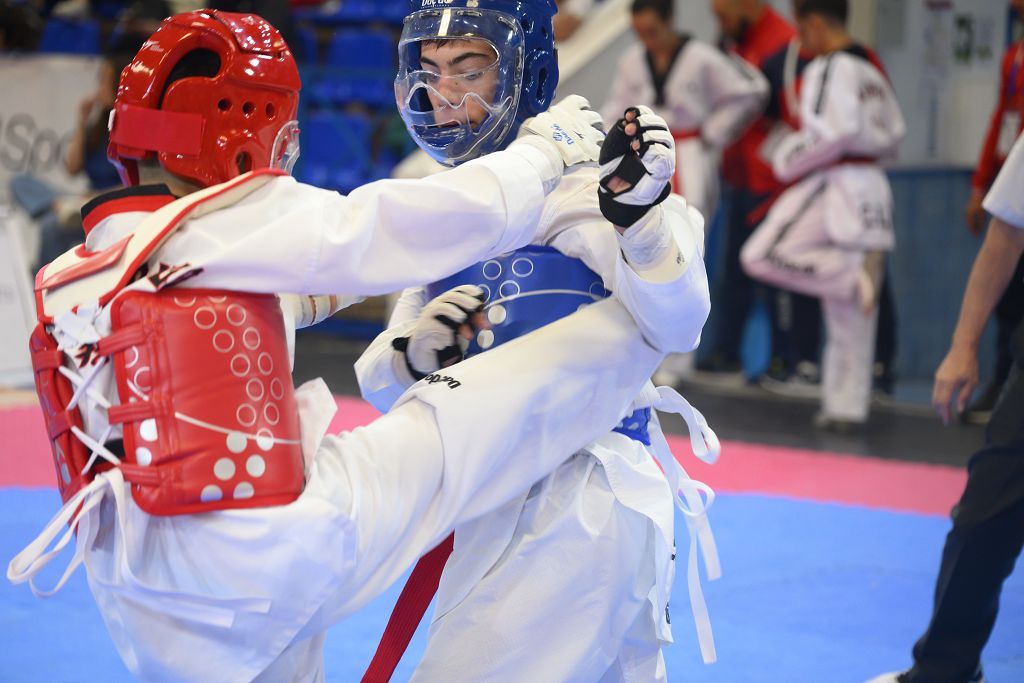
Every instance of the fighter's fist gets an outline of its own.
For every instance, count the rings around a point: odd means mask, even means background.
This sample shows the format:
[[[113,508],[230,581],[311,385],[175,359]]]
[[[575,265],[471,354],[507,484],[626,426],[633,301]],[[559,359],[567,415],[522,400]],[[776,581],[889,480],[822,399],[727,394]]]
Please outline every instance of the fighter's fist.
[[[644,216],[650,208],[664,201],[670,194],[676,159],[674,141],[665,121],[646,106],[627,109],[623,117],[615,124],[605,140],[600,153],[600,205],[603,215],[616,226],[628,227]]]
[[[604,139],[603,124],[600,114],[591,109],[588,101],[580,95],[570,95],[551,107],[547,111],[524,121],[518,137],[535,136],[550,143],[561,157],[565,167],[570,169],[582,164],[597,162],[601,151],[601,144]]]
[[[439,295],[424,307],[410,335],[393,341],[393,348],[405,355],[406,364],[413,377],[417,379],[462,360],[464,349],[459,340],[471,340],[475,331],[488,326],[482,314],[483,304],[486,297],[482,289],[473,285],[462,285]]]

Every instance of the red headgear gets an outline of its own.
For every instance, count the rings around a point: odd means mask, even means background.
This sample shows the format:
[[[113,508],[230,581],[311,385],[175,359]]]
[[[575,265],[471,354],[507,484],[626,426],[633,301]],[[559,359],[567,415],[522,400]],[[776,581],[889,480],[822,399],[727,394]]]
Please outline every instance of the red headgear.
[[[293,56],[277,30],[257,15],[202,10],[169,17],[153,33],[121,75],[111,123],[108,157],[118,168],[125,185],[139,184],[137,160],[157,158],[164,169],[204,187],[224,182],[248,170],[270,167],[276,134],[296,116],[300,79]],[[213,51],[221,62],[214,76],[187,76],[166,85],[172,70],[182,58],[196,50]]]

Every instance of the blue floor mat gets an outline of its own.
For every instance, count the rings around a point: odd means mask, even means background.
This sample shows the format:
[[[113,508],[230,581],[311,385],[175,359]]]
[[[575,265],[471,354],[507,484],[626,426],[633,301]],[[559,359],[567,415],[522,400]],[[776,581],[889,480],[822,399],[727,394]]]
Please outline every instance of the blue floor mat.
[[[666,650],[668,672],[672,680],[729,683],[861,683],[878,673],[908,666],[910,646],[926,625],[941,548],[949,522],[941,518],[756,496],[719,496],[711,515],[725,571],[722,580],[705,586],[719,653],[719,663],[707,667],[700,662],[684,584],[677,583],[672,608],[676,644]],[[6,683],[103,681],[111,683],[131,680],[114,652],[80,570],[54,599],[36,600],[25,587],[0,582],[0,680]],[[326,668],[329,682],[358,681],[374,649],[401,584],[328,634]],[[1000,619],[983,659],[992,682],[1024,681],[1024,572],[1017,571],[1004,590]],[[35,535],[56,508],[55,491],[0,490],[0,556],[5,562]],[[425,627],[420,628],[394,679],[406,682],[425,645]]]

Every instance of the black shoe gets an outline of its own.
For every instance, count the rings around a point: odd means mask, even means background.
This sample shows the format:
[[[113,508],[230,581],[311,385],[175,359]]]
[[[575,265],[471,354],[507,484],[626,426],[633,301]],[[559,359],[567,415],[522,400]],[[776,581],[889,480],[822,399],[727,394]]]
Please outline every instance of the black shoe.
[[[969,406],[965,412],[961,414],[960,419],[963,423],[979,425],[986,425],[1002,390],[1002,384],[992,381],[985,389]]]
[[[820,372],[817,364],[810,361],[800,361],[796,366],[795,370],[788,374],[780,380],[776,375],[771,372],[771,367],[758,381],[760,386],[771,393],[781,396],[803,398],[819,398],[821,393],[820,378]]]
[[[896,380],[895,373],[887,366],[882,363],[875,363],[873,369],[873,393],[879,396],[892,397],[894,393]]]
[[[828,415],[823,412],[819,412],[814,416],[813,423],[817,429],[839,435],[850,436],[862,434],[865,430],[866,422],[861,422],[850,420]]]
[[[895,673],[885,674],[872,679],[866,683],[911,683],[910,671],[905,671],[900,673]],[[975,675],[964,683],[987,683],[987,679],[984,676],[983,672],[980,668]]]

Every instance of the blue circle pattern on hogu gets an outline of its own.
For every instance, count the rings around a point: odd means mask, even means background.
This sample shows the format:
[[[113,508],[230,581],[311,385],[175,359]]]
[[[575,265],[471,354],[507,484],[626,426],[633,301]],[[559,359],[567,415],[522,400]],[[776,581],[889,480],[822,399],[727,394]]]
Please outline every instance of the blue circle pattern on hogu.
[[[569,257],[550,247],[528,246],[473,265],[451,276],[426,286],[429,300],[457,286],[471,284],[479,287],[485,292],[484,313],[492,326],[492,330],[480,330],[468,346],[467,357],[483,352],[556,321],[591,303],[607,298],[610,294],[599,275],[586,266],[580,259]],[[641,409],[626,417],[615,431],[648,445],[647,425],[650,418],[650,409]]]

